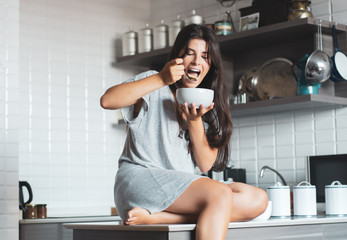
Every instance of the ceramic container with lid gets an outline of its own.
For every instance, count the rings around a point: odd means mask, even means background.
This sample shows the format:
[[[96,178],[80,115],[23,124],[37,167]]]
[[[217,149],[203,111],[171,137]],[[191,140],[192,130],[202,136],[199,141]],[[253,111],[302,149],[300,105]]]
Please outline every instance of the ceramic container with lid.
[[[123,56],[134,55],[137,53],[137,45],[138,37],[137,32],[134,31],[133,27],[130,27],[128,32],[124,33],[122,39],[122,45],[123,43],[122,50]]]
[[[155,49],[159,49],[163,48],[168,47],[169,42],[168,35],[168,25],[165,24],[164,20],[161,20],[161,24],[158,25],[154,27],[153,36],[153,48]]]
[[[180,31],[184,26],[184,21],[182,20],[180,15],[177,15],[177,18],[171,22],[171,24],[169,30],[169,46],[173,46],[174,43],[178,34]]]
[[[280,183],[276,183],[276,185],[268,187],[267,190],[269,201],[272,201],[272,211],[271,216],[275,217],[279,217],[283,218],[290,217],[291,213],[290,194],[290,190],[289,186],[284,186]]]
[[[138,40],[138,51],[139,53],[148,52],[152,50],[153,50],[153,29],[150,28],[148,23],[145,25],[147,26],[139,31]]]
[[[306,217],[313,216],[317,215],[316,191],[316,187],[305,181],[301,181],[298,185],[293,187],[293,193],[294,211],[294,215],[297,216],[304,216]]]
[[[190,24],[196,24],[200,25],[204,24],[204,18],[201,16],[196,14],[196,10],[192,10],[192,15],[186,18],[185,20],[185,24],[186,26]]]
[[[347,185],[343,185],[338,181],[334,181],[329,185],[325,186],[325,196],[326,214],[329,215],[347,215]]]

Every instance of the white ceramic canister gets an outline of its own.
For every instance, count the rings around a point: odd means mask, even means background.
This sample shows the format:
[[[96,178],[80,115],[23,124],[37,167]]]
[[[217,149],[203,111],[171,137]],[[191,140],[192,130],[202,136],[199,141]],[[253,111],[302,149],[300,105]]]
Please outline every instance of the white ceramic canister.
[[[267,188],[267,190],[269,201],[272,201],[272,211],[271,216],[276,217],[290,217],[291,213],[290,194],[290,190],[289,186],[275,185],[276,186],[271,186]]]
[[[297,216],[313,216],[317,215],[316,191],[316,187],[312,185],[306,181],[301,181],[298,185],[293,187],[293,193],[294,215]],[[305,184],[307,185],[302,185]]]
[[[123,34],[122,41],[123,46],[122,47],[122,52],[123,56],[134,55],[137,53],[137,43],[138,39],[137,32],[136,33],[133,29],[133,27],[130,27],[129,31]]]
[[[138,51],[139,53],[148,52],[152,50],[153,50],[153,30],[149,27],[149,23],[145,25],[147,26],[139,31],[138,40]]]
[[[171,22],[171,24],[169,30],[169,46],[173,46],[174,43],[178,34],[180,31],[184,26],[184,21],[182,20],[180,15],[177,15],[177,18]]]
[[[326,214],[329,215],[347,215],[347,185],[343,185],[338,181],[333,181],[330,185],[326,185],[325,188],[325,194]]]
[[[192,15],[186,18],[185,20],[185,24],[186,26],[190,24],[196,24],[200,25],[204,24],[204,18],[202,16],[198,15],[197,15],[195,10],[192,10]]]
[[[164,20],[161,20],[161,24],[157,25],[154,29],[153,34],[153,45],[154,49],[159,49],[163,48],[168,47],[169,42],[168,35],[168,25],[165,24]]]

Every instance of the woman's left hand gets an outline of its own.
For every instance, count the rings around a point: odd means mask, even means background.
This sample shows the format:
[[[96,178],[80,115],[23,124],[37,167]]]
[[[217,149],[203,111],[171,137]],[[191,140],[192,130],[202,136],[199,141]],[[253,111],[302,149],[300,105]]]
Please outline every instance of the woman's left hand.
[[[185,101],[184,105],[181,105],[182,112],[184,113],[187,119],[185,120],[189,121],[193,121],[197,120],[206,113],[212,109],[213,109],[214,105],[213,101],[210,106],[206,108],[202,105],[201,104],[197,109],[195,103],[192,103],[192,105],[190,109],[189,106]]]

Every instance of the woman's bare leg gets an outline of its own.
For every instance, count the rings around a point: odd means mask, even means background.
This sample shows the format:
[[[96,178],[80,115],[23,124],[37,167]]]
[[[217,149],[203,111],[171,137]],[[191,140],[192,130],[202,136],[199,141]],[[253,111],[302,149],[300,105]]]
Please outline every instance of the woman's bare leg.
[[[239,221],[247,221],[253,219],[263,213],[266,209],[268,202],[268,197],[265,191],[259,188],[247,184],[236,182],[232,183],[228,185],[234,193],[234,202],[232,214],[230,221],[232,222]]]
[[[228,185],[223,184],[216,181],[204,178],[203,180],[198,180],[192,183],[182,195],[165,211],[151,214],[145,209],[136,207],[129,211],[128,218],[125,222],[127,224],[144,224],[167,223],[188,223],[197,222],[197,239],[208,239],[215,234],[215,239],[218,239],[218,232],[220,235],[220,239],[224,239],[229,221],[244,221],[252,219],[256,217],[265,211],[267,204],[267,195],[262,189],[241,183],[232,183]],[[232,194],[228,189],[232,190]]]
[[[185,214],[173,213],[165,211],[155,213],[151,214],[145,209],[139,207],[135,207],[128,212],[128,217],[124,222],[124,224],[128,225],[145,224],[159,224],[163,223],[170,224],[194,223],[198,222],[197,221],[198,216],[197,215]]]
[[[153,214],[149,214],[147,210],[139,208],[134,208],[128,212],[129,217],[125,223],[128,224],[155,223],[179,223],[196,220],[196,239],[200,240],[209,239],[219,240],[224,239],[227,231],[231,216],[233,201],[233,194],[230,188],[226,185],[217,181],[206,178],[200,178],[192,183],[175,201],[175,202],[163,212]]]

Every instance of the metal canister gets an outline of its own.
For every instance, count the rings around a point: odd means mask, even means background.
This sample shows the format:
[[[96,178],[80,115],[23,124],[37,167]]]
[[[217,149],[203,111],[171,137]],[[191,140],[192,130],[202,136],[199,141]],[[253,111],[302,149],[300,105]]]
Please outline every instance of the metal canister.
[[[153,30],[149,27],[149,23],[145,25],[147,26],[139,31],[138,40],[138,51],[139,53],[148,52],[152,50],[153,50]]]
[[[184,21],[182,20],[180,14],[179,16],[178,14],[176,19],[172,21],[169,31],[169,46],[173,46],[174,43],[178,34],[180,31],[184,26]]]
[[[123,46],[122,50],[123,56],[134,55],[137,53],[137,44],[138,40],[137,31],[136,33],[133,29],[133,27],[130,27],[129,31],[123,34],[122,42]]]
[[[155,49],[159,49],[163,48],[168,47],[169,42],[168,35],[168,25],[165,24],[164,20],[161,20],[161,24],[157,25],[154,29],[153,34],[153,48]]]
[[[226,21],[222,20],[223,21],[219,21],[215,22],[215,31],[217,35],[230,35],[232,32],[232,26],[231,22]]]
[[[192,15],[186,18],[185,20],[185,24],[186,26],[190,24],[196,24],[200,25],[204,24],[204,18],[201,16],[196,14],[196,10],[192,10]]]

